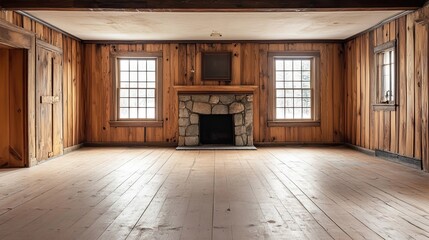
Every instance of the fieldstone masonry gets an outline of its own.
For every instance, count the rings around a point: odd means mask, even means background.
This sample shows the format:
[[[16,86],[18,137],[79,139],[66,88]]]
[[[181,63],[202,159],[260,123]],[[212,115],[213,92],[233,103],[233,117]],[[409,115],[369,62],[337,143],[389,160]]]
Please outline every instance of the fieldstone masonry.
[[[253,146],[253,95],[249,94],[217,94],[209,95],[197,94],[191,95],[181,94],[179,97],[179,146],[195,146],[199,145],[199,114],[233,114],[235,145],[238,146]]]

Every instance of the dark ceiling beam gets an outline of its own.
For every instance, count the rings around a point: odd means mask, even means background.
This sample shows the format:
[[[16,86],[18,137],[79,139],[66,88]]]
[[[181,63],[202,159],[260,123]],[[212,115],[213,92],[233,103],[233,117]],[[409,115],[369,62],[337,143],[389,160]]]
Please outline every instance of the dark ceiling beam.
[[[425,4],[426,0],[42,0],[0,0],[0,8],[15,10],[113,10],[144,11],[322,11],[345,10],[411,10],[419,8]]]

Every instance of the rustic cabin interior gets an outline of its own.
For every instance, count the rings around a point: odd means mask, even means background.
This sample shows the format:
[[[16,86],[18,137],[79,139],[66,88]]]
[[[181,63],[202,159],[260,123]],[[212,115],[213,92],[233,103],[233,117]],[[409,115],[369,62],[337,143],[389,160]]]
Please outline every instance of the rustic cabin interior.
[[[424,0],[262,1],[252,0],[184,1],[74,0],[66,1],[0,0],[0,239],[260,239],[429,239],[429,3]]]

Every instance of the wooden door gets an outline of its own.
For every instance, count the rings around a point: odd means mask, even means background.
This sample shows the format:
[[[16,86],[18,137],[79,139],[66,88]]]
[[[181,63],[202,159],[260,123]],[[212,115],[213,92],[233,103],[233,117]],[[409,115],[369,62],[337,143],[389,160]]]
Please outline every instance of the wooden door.
[[[37,51],[36,68],[36,157],[37,161],[45,160],[52,157],[63,154],[62,114],[62,56],[60,52],[46,44],[38,43],[36,50]]]

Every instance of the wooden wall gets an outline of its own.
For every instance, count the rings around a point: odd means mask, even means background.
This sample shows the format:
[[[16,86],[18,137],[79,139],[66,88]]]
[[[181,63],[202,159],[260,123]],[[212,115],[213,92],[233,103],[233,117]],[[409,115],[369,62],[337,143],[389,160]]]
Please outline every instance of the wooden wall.
[[[4,20],[17,26],[33,32],[36,34],[36,38],[63,49],[63,116],[64,122],[63,139],[65,148],[76,145],[85,141],[84,97],[82,71],[82,44],[80,40],[77,40],[54,30],[38,22],[34,21],[27,17],[12,11],[0,10],[0,19]]]
[[[26,79],[25,75],[27,66],[27,59],[24,50],[20,49],[6,49],[0,47],[0,131],[1,135],[0,142],[0,167],[22,167],[25,165],[26,153],[26,147],[24,131],[24,126],[26,125],[25,106],[24,101],[27,99],[25,95],[24,83]]]
[[[200,78],[201,65],[200,67],[201,51],[232,51],[234,55],[232,62],[232,80],[230,85],[257,85],[259,89],[254,97],[256,102],[254,112],[254,142],[283,142],[306,143],[321,142],[326,143],[343,142],[344,129],[343,82],[343,45],[339,43],[291,43],[277,44],[259,43],[179,44],[174,43],[166,44],[97,44],[84,44],[84,77],[86,86],[87,120],[86,131],[87,141],[92,143],[107,142],[158,142],[175,144],[178,136],[177,114],[177,97],[174,93],[173,86],[193,85],[197,86],[213,84],[220,85],[226,83],[214,82],[202,82]],[[321,57],[320,69],[321,109],[321,127],[267,127],[267,121],[268,87],[269,83],[268,74],[268,54],[272,51],[320,51]],[[110,54],[114,51],[163,51],[163,127],[109,127],[112,87],[112,80],[110,60]],[[191,73],[191,68],[195,68],[195,74]]]
[[[427,137],[428,71],[428,51],[427,47],[428,41],[427,25],[417,24],[417,20],[429,17],[429,6],[416,12],[393,21],[347,42],[345,48],[345,93],[346,123],[345,138],[346,142],[369,149],[385,151],[416,159],[428,159],[423,157],[428,149]],[[397,80],[399,89],[398,106],[396,111],[372,111],[372,105],[374,98],[373,84],[374,78],[374,72],[373,47],[392,40],[397,40],[399,59]]]

